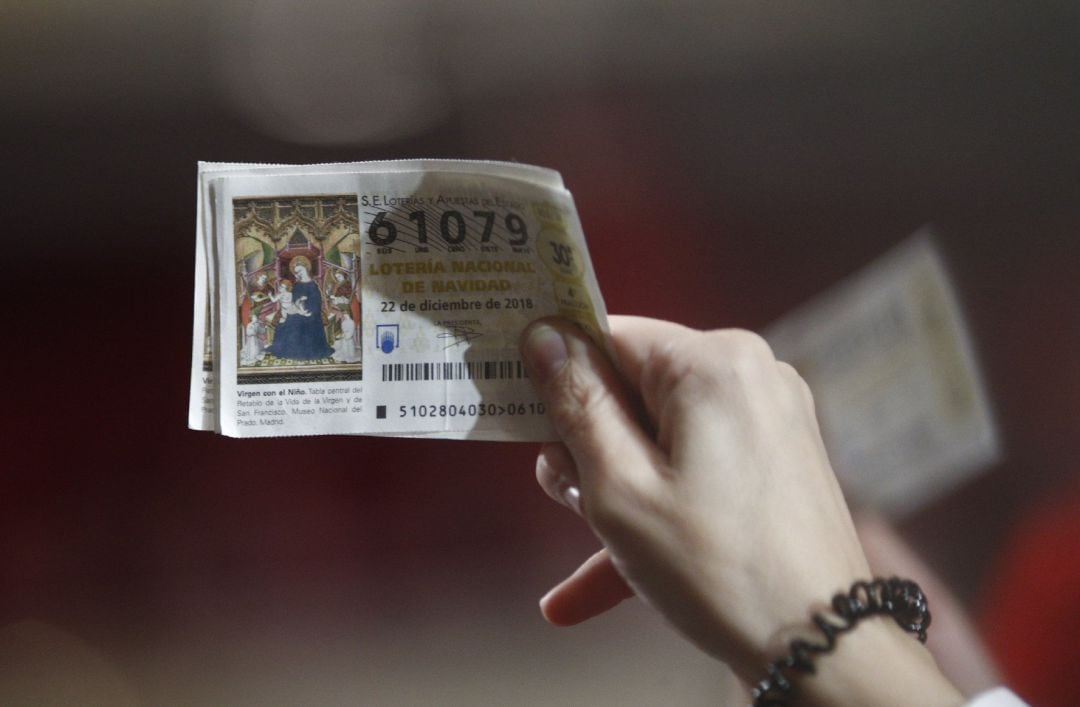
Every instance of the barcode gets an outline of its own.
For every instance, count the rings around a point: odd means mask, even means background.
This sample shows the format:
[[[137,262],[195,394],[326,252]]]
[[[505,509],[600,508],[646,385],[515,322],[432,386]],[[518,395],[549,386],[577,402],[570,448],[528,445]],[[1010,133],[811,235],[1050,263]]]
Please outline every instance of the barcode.
[[[416,381],[471,380],[504,379],[519,379],[527,377],[522,361],[512,360],[496,361],[429,362],[382,364],[382,382]]]

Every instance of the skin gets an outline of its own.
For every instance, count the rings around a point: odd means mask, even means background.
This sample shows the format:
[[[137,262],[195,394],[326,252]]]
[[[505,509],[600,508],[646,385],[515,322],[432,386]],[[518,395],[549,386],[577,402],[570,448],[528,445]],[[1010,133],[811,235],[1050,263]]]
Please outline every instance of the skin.
[[[662,613],[674,627],[707,652],[728,664],[747,685],[757,682],[769,661],[785,652],[789,639],[814,636],[809,615],[823,609],[831,596],[872,575],[823,445],[809,389],[791,366],[776,361],[764,340],[749,332],[734,330],[700,332],[670,322],[613,316],[612,332],[618,368],[574,324],[552,318],[532,324],[522,336],[522,353],[561,442],[544,445],[537,459],[537,479],[548,495],[582,515],[604,547],[541,600],[541,610],[550,623],[568,625],[583,621],[635,594]],[[800,704],[877,704],[959,705],[963,699],[941,674],[923,646],[886,618],[874,618],[843,637],[835,653],[820,659],[816,676],[799,679]]]

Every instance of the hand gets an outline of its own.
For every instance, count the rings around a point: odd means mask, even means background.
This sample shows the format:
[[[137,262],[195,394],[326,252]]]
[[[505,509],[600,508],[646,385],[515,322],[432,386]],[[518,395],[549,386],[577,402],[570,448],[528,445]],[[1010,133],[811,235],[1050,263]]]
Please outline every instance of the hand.
[[[555,624],[575,623],[601,612],[633,592],[663,613],[678,629],[705,650],[728,663],[747,682],[759,680],[768,661],[780,654],[791,631],[805,632],[811,613],[870,572],[824,448],[808,387],[790,366],[776,361],[765,341],[752,333],[736,330],[700,332],[675,324],[638,318],[612,317],[613,340],[619,371],[577,326],[558,320],[542,320],[523,334],[523,355],[561,443],[544,445],[537,461],[537,478],[547,493],[582,514],[605,547],[541,601],[545,616]],[[884,651],[898,644],[887,628],[882,636],[870,629],[863,640]],[[921,650],[917,642],[901,633],[899,639]]]

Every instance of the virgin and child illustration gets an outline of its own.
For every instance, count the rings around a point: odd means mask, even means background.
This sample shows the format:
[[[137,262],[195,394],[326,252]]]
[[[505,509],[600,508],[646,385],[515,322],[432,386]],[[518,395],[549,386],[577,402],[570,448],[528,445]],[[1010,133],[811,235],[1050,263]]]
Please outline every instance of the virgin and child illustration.
[[[280,284],[277,296],[273,294],[269,295],[270,300],[279,304],[280,312],[280,320],[285,321],[289,314],[299,314],[303,316],[310,316],[311,312],[304,307],[304,302],[308,299],[305,295],[295,300],[292,293],[292,283],[288,280],[283,280]]]
[[[241,304],[241,324],[243,335],[243,345],[240,352],[240,363],[247,366],[265,364],[268,355],[285,363],[320,362],[356,363],[361,360],[360,349],[356,341],[356,320],[359,314],[359,308],[346,272],[336,269],[327,286],[324,310],[324,295],[312,274],[312,262],[307,256],[297,255],[288,261],[287,269],[292,278],[282,278],[275,288],[267,272],[260,272],[248,281],[248,290]]]

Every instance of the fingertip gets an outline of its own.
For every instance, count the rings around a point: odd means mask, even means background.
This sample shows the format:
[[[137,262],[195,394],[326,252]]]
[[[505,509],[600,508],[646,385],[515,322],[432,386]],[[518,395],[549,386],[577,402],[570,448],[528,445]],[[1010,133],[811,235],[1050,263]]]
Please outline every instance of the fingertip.
[[[551,610],[551,597],[555,590],[554,587],[539,599],[538,605],[540,612],[544,619],[550,624],[557,626],[564,626],[565,624],[559,621],[558,613]]]
[[[557,443],[548,443],[542,447],[537,457],[535,473],[539,485],[549,497],[581,515],[580,493],[577,469],[572,457],[564,445]]]
[[[546,621],[556,626],[570,626],[578,624],[609,610],[635,594],[615,568],[611,558],[606,550],[601,550],[588,559],[569,577],[557,585],[539,600],[540,610]]]
[[[566,594],[559,585],[549,590],[539,601],[540,612],[545,620],[551,625],[561,627],[569,627],[582,622],[591,616],[582,613],[579,607],[566,601]]]

